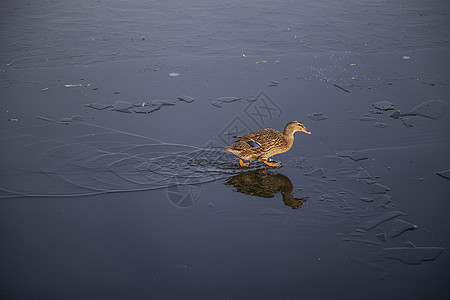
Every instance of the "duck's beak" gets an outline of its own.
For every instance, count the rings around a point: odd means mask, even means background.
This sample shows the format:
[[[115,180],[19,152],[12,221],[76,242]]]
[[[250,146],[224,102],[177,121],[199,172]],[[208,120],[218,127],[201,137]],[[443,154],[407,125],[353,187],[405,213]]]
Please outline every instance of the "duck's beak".
[[[306,128],[302,130],[301,131],[307,134],[311,134],[310,130],[309,132]]]

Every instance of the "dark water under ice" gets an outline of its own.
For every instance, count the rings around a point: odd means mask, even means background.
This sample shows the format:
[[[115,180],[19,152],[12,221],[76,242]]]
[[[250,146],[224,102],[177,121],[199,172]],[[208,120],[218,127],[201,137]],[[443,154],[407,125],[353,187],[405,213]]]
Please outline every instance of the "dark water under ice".
[[[284,1],[276,4],[263,1],[188,1],[86,1],[42,2],[3,1],[0,8],[3,17],[0,27],[1,48],[0,55],[1,101],[0,122],[0,229],[0,292],[3,299],[323,299],[335,298],[363,299],[447,299],[450,294],[449,184],[450,160],[449,67],[449,5],[444,1]],[[290,121],[301,120],[312,134],[296,133],[292,150],[272,158],[283,166],[267,170],[262,163],[252,162],[248,168],[240,169],[237,157],[221,149],[233,142],[233,136],[269,127],[280,130]]]

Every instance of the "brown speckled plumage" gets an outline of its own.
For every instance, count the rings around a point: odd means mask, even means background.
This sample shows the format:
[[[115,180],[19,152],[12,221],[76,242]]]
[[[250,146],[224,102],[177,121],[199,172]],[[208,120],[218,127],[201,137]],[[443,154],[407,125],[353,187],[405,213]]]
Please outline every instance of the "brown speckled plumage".
[[[236,137],[237,141],[232,145],[224,149],[237,155],[240,159],[240,164],[246,166],[247,164],[242,162],[242,160],[247,160],[251,161],[256,160],[262,161],[270,166],[279,166],[279,163],[271,163],[267,161],[271,156],[286,152],[292,147],[294,140],[294,133],[297,131],[302,131],[308,134],[311,134],[300,121],[294,121],[289,123],[285,126],[284,133],[270,128],[261,130],[241,136]]]

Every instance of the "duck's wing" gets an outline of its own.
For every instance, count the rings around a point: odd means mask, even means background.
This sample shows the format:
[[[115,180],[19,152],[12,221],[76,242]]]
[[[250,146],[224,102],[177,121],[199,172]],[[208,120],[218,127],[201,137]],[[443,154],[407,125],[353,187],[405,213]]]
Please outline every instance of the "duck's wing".
[[[278,144],[282,142],[283,141],[282,137],[283,135],[284,134],[276,130],[269,128],[250,133],[240,137],[237,137],[239,142],[240,141],[247,142],[250,146],[255,147],[261,147],[259,146],[267,147],[272,145],[273,144]]]
[[[252,147],[260,147],[261,145],[257,142],[253,140],[249,140],[245,142],[247,142],[247,144],[248,144]]]
[[[261,138],[262,137],[274,132],[279,132],[275,130],[270,128],[266,128],[268,129],[264,129],[249,133],[242,136],[232,136],[237,139],[235,140],[237,141],[241,141],[256,140]]]
[[[248,144],[249,146],[254,147],[260,147],[261,145],[260,143],[256,141],[252,138],[246,135],[244,136],[232,136],[237,139],[236,140],[235,143],[240,142],[244,142]]]

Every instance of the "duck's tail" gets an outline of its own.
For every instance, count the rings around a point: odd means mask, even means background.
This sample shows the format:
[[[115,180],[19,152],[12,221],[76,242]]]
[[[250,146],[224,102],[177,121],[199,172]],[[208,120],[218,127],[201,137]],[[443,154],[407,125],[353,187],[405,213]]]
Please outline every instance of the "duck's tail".
[[[226,147],[223,149],[234,154],[238,156],[239,156],[239,151],[237,151],[237,150],[232,147],[234,146],[230,146]]]

